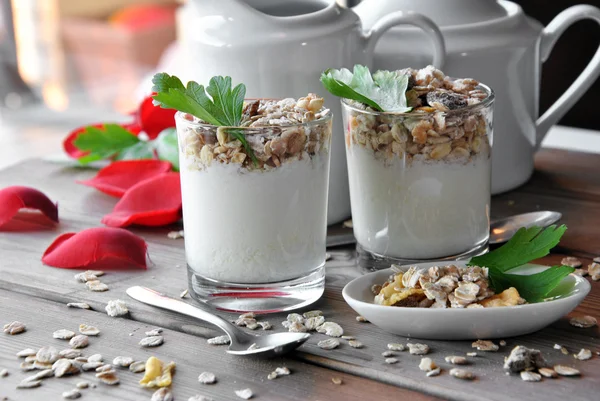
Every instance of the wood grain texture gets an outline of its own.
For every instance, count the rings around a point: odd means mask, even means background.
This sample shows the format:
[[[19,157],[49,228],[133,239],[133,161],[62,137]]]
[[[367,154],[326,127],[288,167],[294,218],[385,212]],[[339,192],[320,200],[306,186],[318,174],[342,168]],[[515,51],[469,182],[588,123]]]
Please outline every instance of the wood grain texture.
[[[43,346],[52,346],[60,350],[69,348],[67,341],[52,338],[52,332],[64,328],[76,331],[81,322],[100,328],[101,332],[98,337],[90,337],[90,345],[81,351],[85,357],[99,352],[108,364],[117,356],[127,356],[144,361],[150,356],[155,356],[166,362],[174,361],[177,365],[173,379],[172,390],[176,400],[183,401],[196,393],[220,400],[238,400],[233,391],[250,387],[258,400],[351,400],[362,401],[371,397],[384,400],[399,397],[420,401],[435,400],[432,397],[343,373],[337,372],[289,358],[260,359],[236,357],[225,353],[223,346],[210,346],[202,339],[167,329],[162,333],[165,339],[164,345],[153,348],[141,348],[137,342],[144,337],[144,332],[157,326],[120,318],[112,318],[101,312],[69,309],[64,305],[4,291],[0,295],[0,315],[3,321],[19,320],[27,324],[27,332],[11,336],[0,332],[0,370],[6,368],[10,375],[0,379],[0,399],[18,400],[61,399],[62,392],[74,388],[76,383],[84,380],[98,385],[81,391],[83,400],[109,400],[130,401],[149,400],[154,390],[139,387],[138,382],[144,374],[134,374],[123,368],[116,368],[121,383],[117,386],[108,386],[100,382],[91,371],[68,377],[45,379],[41,387],[32,389],[16,389],[17,383],[36,372],[24,372],[19,370],[20,359],[14,355],[19,351],[26,348],[38,349]],[[278,366],[287,366],[293,373],[289,376],[267,381],[266,376]],[[204,371],[210,371],[216,375],[218,382],[213,385],[204,385],[198,382],[198,375]],[[343,385],[332,384],[331,377],[340,377]]]
[[[342,299],[341,288],[359,273],[354,266],[354,253],[351,247],[330,249],[333,258],[327,265],[327,287],[324,297],[309,309],[322,309],[328,319],[340,323],[349,335],[353,335],[366,345],[364,349],[354,349],[344,344],[338,349],[327,352],[317,347],[316,342],[325,337],[317,333],[292,357],[296,360],[437,396],[445,399],[478,400],[531,399],[552,398],[560,391],[567,391],[572,400],[593,398],[600,374],[600,359],[596,356],[590,361],[581,362],[552,349],[555,342],[565,346],[573,353],[582,348],[598,349],[599,328],[582,330],[571,327],[565,319],[535,334],[507,340],[508,345],[497,353],[480,353],[469,368],[477,374],[478,380],[469,384],[451,377],[446,373],[450,366],[442,361],[445,355],[472,352],[470,342],[425,341],[432,349],[431,357],[446,371],[440,377],[427,378],[418,369],[419,357],[399,354],[400,364],[386,365],[381,354],[389,342],[406,342],[406,339],[385,333],[373,325],[356,322],[354,313]],[[178,226],[156,229],[135,228],[131,230],[148,240],[152,264],[147,271],[128,271],[110,272],[102,279],[111,287],[107,293],[93,293],[72,278],[76,271],[49,268],[41,264],[40,258],[43,251],[59,233],[79,230],[99,225],[100,218],[116,203],[115,199],[76,184],[74,180],[90,178],[95,172],[84,169],[67,168],[35,160],[15,166],[0,173],[0,187],[17,184],[35,186],[60,203],[61,223],[58,227],[36,225],[24,214],[0,232],[0,288],[11,294],[20,293],[59,303],[85,301],[101,312],[109,299],[124,299],[129,303],[131,314],[129,324],[155,324],[173,330],[193,342],[202,340],[190,336],[210,337],[219,334],[211,328],[191,319],[155,309],[128,299],[124,291],[130,285],[144,285],[176,297],[187,286],[182,240],[167,240],[166,233]],[[558,210],[569,227],[558,253],[543,259],[541,263],[557,263],[564,254],[576,254],[589,263],[591,258],[600,254],[600,203],[587,194],[600,193],[600,181],[593,178],[570,189],[570,180],[558,178],[568,174],[548,163],[537,167],[553,183],[550,187],[547,181],[538,182],[537,173],[531,184],[493,199],[492,216],[497,217],[540,209]],[[551,363],[563,362],[581,369],[584,375],[581,379],[546,380],[540,384],[522,382],[519,377],[503,375],[502,359],[517,344],[535,347],[541,350]],[[600,282],[592,282],[592,292],[574,314],[590,314],[600,319]],[[280,330],[284,314],[266,317]],[[600,166],[600,155],[585,161]],[[539,153],[546,158],[547,150]],[[221,314],[230,318],[234,315]]]

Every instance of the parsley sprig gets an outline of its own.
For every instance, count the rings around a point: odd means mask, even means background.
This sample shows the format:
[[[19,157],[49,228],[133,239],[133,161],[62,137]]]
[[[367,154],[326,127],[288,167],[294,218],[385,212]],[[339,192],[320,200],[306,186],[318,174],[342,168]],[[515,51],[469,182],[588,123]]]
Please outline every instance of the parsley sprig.
[[[231,77],[216,76],[210,79],[209,84],[206,88],[196,82],[191,81],[185,86],[179,78],[165,73],[156,73],[152,80],[153,84],[152,91],[156,93],[153,97],[155,105],[159,105],[163,108],[174,109],[193,115],[207,123],[216,126],[239,127],[242,121],[243,111],[243,104],[246,92],[245,84],[239,84],[233,88]],[[227,132],[240,141],[253,162],[257,164],[257,159],[242,130],[231,129]]]
[[[468,264],[474,266],[488,267],[491,287],[498,293],[510,287],[515,287],[523,298],[530,302],[539,302],[544,300],[548,295],[566,276],[574,271],[573,267],[563,266],[553,266],[539,273],[528,275],[511,274],[507,272],[513,269],[549,254],[550,250],[559,243],[560,239],[567,229],[565,225],[557,227],[553,225],[545,229],[540,227],[522,228],[503,246],[483,255],[472,258]]]
[[[335,69],[329,69],[322,73],[321,77],[321,81],[326,90],[332,94],[339,97],[354,100],[365,104],[378,111],[387,112],[396,112],[401,113],[410,111],[413,109],[407,106],[406,94],[409,78],[405,75],[383,70],[378,71],[373,75],[366,66],[359,65],[355,65],[353,72],[343,68],[339,70]]]

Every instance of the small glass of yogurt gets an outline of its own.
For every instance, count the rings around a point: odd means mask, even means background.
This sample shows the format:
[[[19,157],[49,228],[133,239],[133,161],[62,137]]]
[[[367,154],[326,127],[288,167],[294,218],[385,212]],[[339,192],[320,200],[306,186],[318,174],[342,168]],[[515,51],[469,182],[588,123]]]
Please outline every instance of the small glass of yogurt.
[[[398,73],[409,74],[410,78],[406,97],[413,111],[406,113],[377,112],[360,103],[346,99],[342,100],[354,235],[357,240],[358,264],[364,270],[375,270],[388,267],[392,264],[404,264],[433,259],[457,259],[470,257],[486,250],[489,234],[492,128],[494,94],[489,88],[471,79],[451,79],[432,67],[421,70],[404,70]]]
[[[234,311],[274,312],[298,308],[316,301],[324,292],[324,271],[326,243],[326,218],[331,135],[331,113],[323,107],[323,99],[311,94],[305,98],[276,100],[254,100],[246,102],[241,127],[218,127],[206,124],[188,114],[177,112],[176,121],[179,145],[185,246],[190,294],[196,299],[220,309]]]

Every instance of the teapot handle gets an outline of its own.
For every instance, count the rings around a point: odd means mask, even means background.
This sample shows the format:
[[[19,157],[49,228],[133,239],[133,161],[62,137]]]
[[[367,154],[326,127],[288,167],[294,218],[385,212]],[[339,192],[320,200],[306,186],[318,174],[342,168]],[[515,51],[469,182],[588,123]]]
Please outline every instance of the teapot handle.
[[[595,54],[584,70],[565,92],[536,122],[537,133],[536,144],[536,151],[540,146],[542,141],[550,128],[560,120],[575,104],[600,75],[600,45]],[[568,27],[579,20],[586,19],[591,19],[600,24],[600,9],[590,5],[576,5],[565,10],[556,16],[544,29],[542,33],[540,45],[540,57],[543,63],[547,60],[557,40]]]
[[[418,13],[410,11],[396,11],[378,20],[369,31],[364,34],[366,42],[366,54],[372,59],[375,47],[378,41],[385,32],[398,25],[410,25],[415,26],[424,31],[434,46],[433,59],[432,64],[438,68],[442,68],[445,62],[446,51],[444,39],[438,27],[430,18]],[[398,66],[401,67],[418,67],[416,66]]]

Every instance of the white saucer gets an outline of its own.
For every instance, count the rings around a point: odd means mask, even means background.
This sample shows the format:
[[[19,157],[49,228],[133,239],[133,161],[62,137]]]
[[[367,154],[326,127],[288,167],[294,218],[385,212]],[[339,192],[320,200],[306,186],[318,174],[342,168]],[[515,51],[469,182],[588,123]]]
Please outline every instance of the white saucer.
[[[590,290],[590,283],[582,277],[572,274],[566,277],[549,295],[549,299],[543,302],[509,307],[458,309],[440,309],[397,307],[377,305],[373,301],[374,296],[370,289],[373,284],[383,284],[393,272],[390,268],[356,278],[344,287],[343,296],[346,301],[355,311],[380,328],[388,332],[407,337],[441,340],[457,340],[503,338],[532,333],[549,325],[567,314],[580,304]],[[549,267],[529,264],[510,271],[516,274],[534,274]],[[432,262],[417,264],[419,268],[427,268],[431,266],[449,264],[445,262]],[[455,261],[453,265],[462,266],[466,265],[465,261]]]

